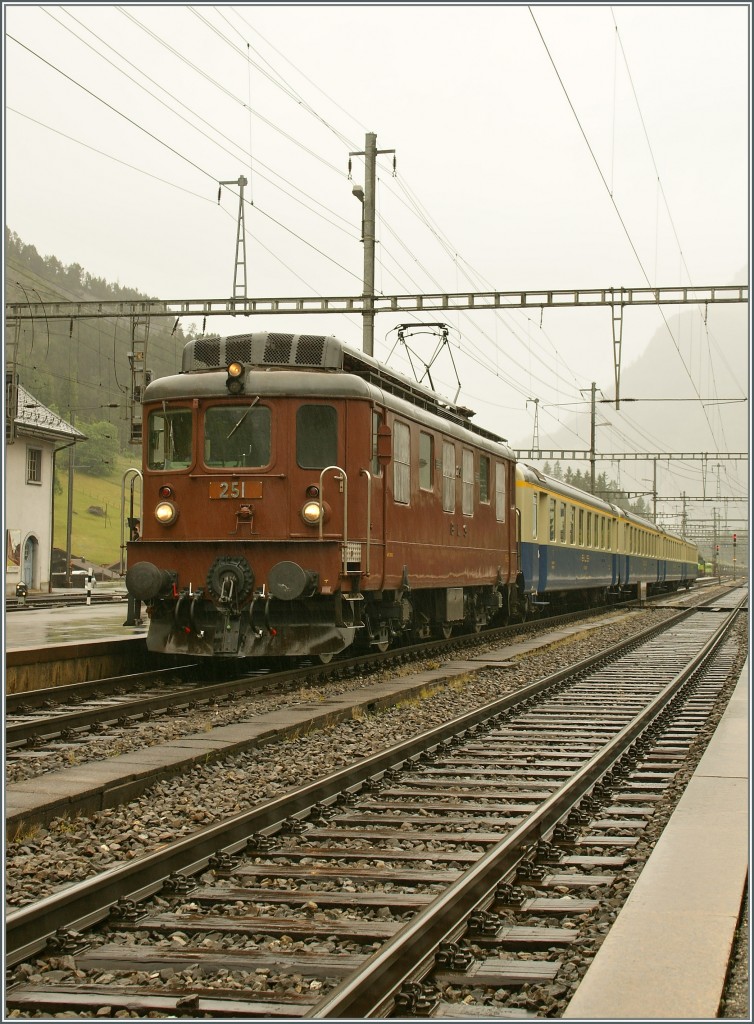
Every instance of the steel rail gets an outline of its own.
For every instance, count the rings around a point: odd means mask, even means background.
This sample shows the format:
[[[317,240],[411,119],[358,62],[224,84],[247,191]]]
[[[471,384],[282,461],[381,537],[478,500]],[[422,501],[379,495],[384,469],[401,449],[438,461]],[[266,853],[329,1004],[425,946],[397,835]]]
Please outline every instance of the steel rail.
[[[662,623],[653,625],[630,638],[526,686],[518,691],[327,776],[322,779],[181,839],[166,848],[132,860],[8,914],[6,918],[6,962],[10,967],[41,950],[57,930],[80,930],[104,919],[113,905],[122,897],[138,900],[156,893],[169,875],[180,872],[190,874],[204,868],[214,855],[238,853],[252,833],[273,834],[288,817],[305,817],[317,803],[331,803],[344,790],[357,791],[365,782],[418,757],[425,750],[431,750],[450,738],[478,725],[576,674],[587,671],[620,655],[693,614],[693,609],[686,609]]]
[[[344,981],[308,1012],[312,1019],[342,1019],[386,1017],[392,1007],[398,990],[407,982],[420,980],[431,968],[441,943],[455,941],[462,932],[471,913],[490,905],[500,879],[514,870],[532,844],[549,837],[557,824],[587,795],[599,780],[713,655],[729,631],[740,610],[740,605],[732,610],[704,646],[682,671],[612,740],[596,754],[559,790],[546,799],[542,805],[469,869],[363,964],[357,976]]]
[[[171,708],[180,708],[229,696],[249,694],[256,688],[276,687],[304,679],[314,671],[319,677],[384,666],[392,660],[403,661],[407,658],[434,656],[461,646],[475,646],[514,636],[524,629],[540,628],[546,630],[568,622],[581,620],[584,610],[485,631],[454,636],[447,640],[435,639],[430,643],[392,649],[379,655],[373,652],[342,660],[327,666],[297,667],[255,676],[246,675],[216,683],[207,683],[191,689],[177,690],[170,694],[145,697],[121,704],[55,715],[26,722],[6,724],[6,745],[17,745],[31,738],[53,738],[66,729],[74,730],[115,721],[123,717],[136,718]],[[182,665],[56,687],[6,695],[6,715],[24,715],[27,709],[20,710],[18,705],[26,705],[33,710],[41,707],[47,702],[63,703],[76,698],[89,700],[108,696],[97,691],[175,673],[197,669],[200,663],[188,662]],[[592,616],[600,610],[590,609],[588,615]],[[602,613],[607,614],[615,608],[605,608]],[[628,602],[615,607],[632,607]]]

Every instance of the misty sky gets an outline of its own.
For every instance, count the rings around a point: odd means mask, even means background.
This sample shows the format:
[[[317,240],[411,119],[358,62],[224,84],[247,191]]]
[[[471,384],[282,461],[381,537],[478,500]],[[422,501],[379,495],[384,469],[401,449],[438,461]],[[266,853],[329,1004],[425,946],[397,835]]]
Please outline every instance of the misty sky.
[[[5,5],[5,221],[40,252],[163,299],[227,297],[232,293],[238,190],[225,188],[218,206],[218,181],[248,177],[246,224],[250,296],[357,295],[361,293],[360,207],[350,190],[363,180],[363,161],[355,157],[348,181],[348,152],[363,150],[366,131],[376,132],[379,148],[396,149],[396,176],[389,156],[379,157],[376,290],[385,293],[735,284],[748,281],[749,185],[749,5],[658,6],[209,5]],[[589,447],[588,410],[569,409],[568,441],[562,440],[563,409],[594,381],[608,394],[613,382],[611,313],[599,311],[433,313],[422,318],[450,323],[462,388],[459,400],[478,410],[478,421],[521,445],[532,436],[532,397],[540,399],[540,443]],[[206,329],[229,333],[271,329],[333,334],[361,348],[360,317],[330,316],[212,320]],[[624,366],[637,359],[663,324],[659,311],[632,309],[624,315]],[[700,395],[727,377],[708,373],[715,353],[701,325],[686,355]],[[393,349],[396,323],[420,317],[406,314],[375,320],[375,356],[384,360]],[[457,389],[449,359],[434,370],[435,386],[452,397]],[[623,451],[632,421],[621,420],[622,435],[604,441]],[[426,335],[416,347],[431,354],[436,339]],[[743,373],[732,396],[748,394]],[[392,357],[405,370],[404,353]]]

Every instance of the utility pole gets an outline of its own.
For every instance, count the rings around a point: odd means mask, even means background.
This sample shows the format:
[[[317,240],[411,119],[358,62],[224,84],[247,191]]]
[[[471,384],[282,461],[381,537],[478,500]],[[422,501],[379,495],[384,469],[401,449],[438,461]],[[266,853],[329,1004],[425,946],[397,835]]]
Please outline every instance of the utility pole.
[[[232,298],[244,300],[247,298],[246,247],[245,234],[244,207],[243,201],[244,188],[248,183],[246,177],[242,175],[236,181],[219,181],[218,205],[220,201],[221,189],[223,185],[237,185],[239,189],[239,209],[237,221],[236,243]],[[239,283],[239,269],[241,273],[241,280]]]
[[[75,443],[69,447],[68,470],[68,496],[66,536],[66,588],[70,590],[71,584],[72,531],[73,509],[73,489],[75,458]],[[74,425],[75,417],[75,411],[70,411],[70,421],[72,427]]]
[[[535,408],[534,417],[533,437],[532,442],[532,450],[539,450],[538,410],[539,398],[528,398],[526,404],[528,408],[529,403],[533,403]]]
[[[590,443],[589,459],[590,463],[590,485],[591,493],[595,493],[596,477],[596,472],[595,468],[596,460],[596,382],[592,382],[591,387],[591,420]]]
[[[365,184],[363,189],[357,185],[353,186],[352,192],[362,204],[362,239],[364,246],[363,297],[364,302],[363,319],[363,349],[366,354],[372,356],[374,352],[374,303],[375,247],[376,185],[376,157],[381,154],[395,153],[395,149],[377,150],[377,137],[375,133],[367,133],[365,139],[365,151],[349,153],[349,178],[351,169],[350,156],[365,156]],[[395,156],[392,170],[395,175]]]

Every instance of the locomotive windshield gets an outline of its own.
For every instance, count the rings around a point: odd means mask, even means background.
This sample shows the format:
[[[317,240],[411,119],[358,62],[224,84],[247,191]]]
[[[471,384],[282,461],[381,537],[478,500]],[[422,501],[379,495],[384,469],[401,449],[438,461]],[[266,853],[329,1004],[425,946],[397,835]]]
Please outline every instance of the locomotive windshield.
[[[167,409],[151,411],[148,423],[148,469],[155,470],[185,469],[192,464],[192,414],[190,409]]]
[[[214,406],[206,410],[204,424],[204,464],[209,467],[265,467],[271,462],[271,419],[269,407],[245,404]]]

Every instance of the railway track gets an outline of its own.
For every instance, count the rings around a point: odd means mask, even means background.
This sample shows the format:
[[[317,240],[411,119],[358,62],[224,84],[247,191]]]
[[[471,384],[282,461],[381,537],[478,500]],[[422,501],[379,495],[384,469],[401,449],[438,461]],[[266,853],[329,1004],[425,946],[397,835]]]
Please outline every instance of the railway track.
[[[434,656],[442,657],[453,651],[509,640],[526,631],[551,629],[584,618],[582,611],[515,626],[409,646],[379,654],[371,654],[343,659],[334,664],[314,666],[310,663],[281,671],[274,666],[238,673],[233,665],[222,671],[226,679],[206,678],[207,667],[187,665],[45,689],[6,695],[6,761],[11,764],[18,755],[49,746],[51,740],[67,744],[81,740],[89,733],[101,734],[106,727],[122,728],[135,721],[148,721],[154,714],[178,714],[205,705],[257,693],[264,689],[291,689],[312,681],[319,682]],[[696,601],[706,600],[704,596],[693,595]]]
[[[547,678],[509,697],[148,855],[7,915],[6,963],[11,967],[41,955],[58,966],[7,990],[7,1007],[18,1012],[116,1012],[127,1008],[140,1014],[318,1018],[457,1015],[467,992],[514,992],[554,980],[578,937],[580,923],[626,861],[654,805],[671,779],[727,675],[725,638],[738,610],[724,616],[715,610],[692,612],[651,638],[630,641],[623,650]]]

